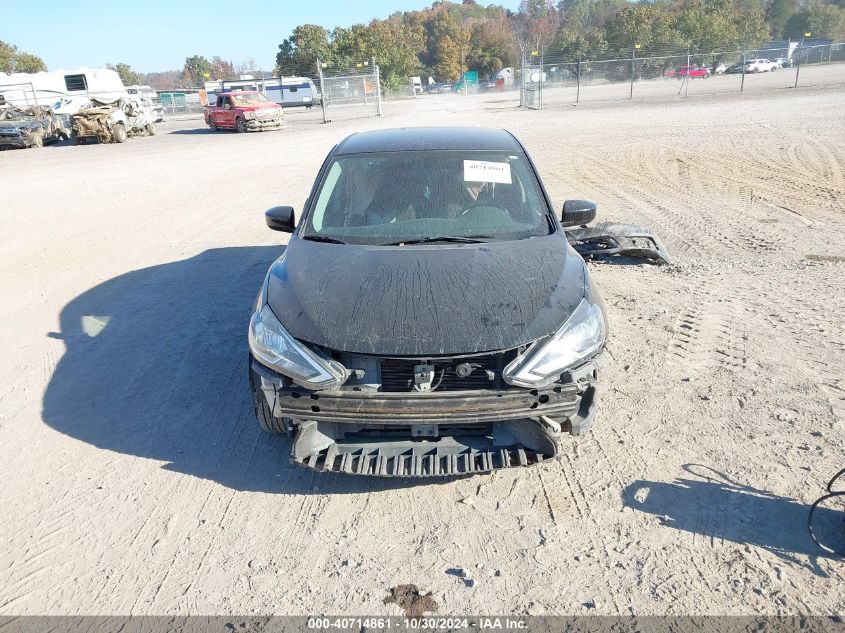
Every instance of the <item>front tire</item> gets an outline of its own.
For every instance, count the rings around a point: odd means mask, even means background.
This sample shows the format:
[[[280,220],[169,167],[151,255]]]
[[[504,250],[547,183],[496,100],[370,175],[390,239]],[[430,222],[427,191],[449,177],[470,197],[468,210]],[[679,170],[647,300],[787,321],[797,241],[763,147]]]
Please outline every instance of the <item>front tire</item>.
[[[212,132],[216,132],[218,129],[216,124],[214,120],[210,118],[209,117],[208,124],[209,127]]]
[[[282,419],[274,416],[270,407],[263,393],[259,391],[253,390],[253,397],[256,417],[261,427],[264,431],[277,436],[289,436],[291,435]]]
[[[155,123],[151,122],[151,123],[147,124],[145,130],[146,128],[147,135],[152,136],[156,135],[157,131],[157,127],[156,127]]]
[[[44,142],[43,135],[39,134],[35,134],[32,139],[32,143],[29,147],[39,148],[43,147]]]
[[[240,117],[236,119],[236,131],[242,134],[247,132],[247,127],[245,119]]]
[[[125,143],[128,137],[125,125],[122,123],[116,123],[112,128],[111,132],[113,140],[118,143]]]

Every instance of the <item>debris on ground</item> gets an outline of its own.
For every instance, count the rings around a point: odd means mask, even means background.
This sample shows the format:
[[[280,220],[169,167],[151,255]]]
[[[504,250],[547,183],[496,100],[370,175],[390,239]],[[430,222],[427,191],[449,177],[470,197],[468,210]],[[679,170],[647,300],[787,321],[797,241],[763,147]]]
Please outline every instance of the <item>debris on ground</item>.
[[[421,594],[416,585],[410,584],[404,584],[390,589],[390,595],[384,598],[383,603],[388,604],[394,603],[404,610],[406,616],[420,616],[427,612],[433,612],[437,610],[438,606],[430,594]]]
[[[446,570],[446,574],[458,577],[462,579],[465,586],[469,587],[473,587],[475,584],[475,579],[471,575],[469,571],[463,568],[459,568],[450,568]]]

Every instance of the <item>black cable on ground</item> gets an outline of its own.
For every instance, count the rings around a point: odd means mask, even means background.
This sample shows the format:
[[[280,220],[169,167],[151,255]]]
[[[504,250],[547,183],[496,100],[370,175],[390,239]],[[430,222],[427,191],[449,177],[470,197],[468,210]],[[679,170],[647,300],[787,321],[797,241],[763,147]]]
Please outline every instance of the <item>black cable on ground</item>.
[[[812,505],[808,517],[808,530],[813,540],[819,547],[825,551],[838,556],[845,557],[845,550],[835,550],[821,543],[816,536],[813,530],[812,523],[814,513],[818,506],[829,499],[840,497],[845,498],[845,491],[834,492],[833,488],[836,481],[845,475],[845,467],[831,479],[827,486],[828,493],[819,498]],[[845,533],[845,521],[843,521],[843,530]]]

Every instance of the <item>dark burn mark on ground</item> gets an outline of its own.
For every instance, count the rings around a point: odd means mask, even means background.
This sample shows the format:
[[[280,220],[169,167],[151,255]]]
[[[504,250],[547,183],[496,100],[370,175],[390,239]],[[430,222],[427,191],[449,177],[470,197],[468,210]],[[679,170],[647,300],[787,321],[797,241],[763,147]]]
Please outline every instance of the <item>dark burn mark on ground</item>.
[[[421,616],[426,612],[433,612],[437,610],[438,606],[430,595],[421,595],[416,585],[410,584],[404,584],[390,589],[390,595],[384,598],[383,603],[388,604],[394,603],[404,610],[406,616]]]

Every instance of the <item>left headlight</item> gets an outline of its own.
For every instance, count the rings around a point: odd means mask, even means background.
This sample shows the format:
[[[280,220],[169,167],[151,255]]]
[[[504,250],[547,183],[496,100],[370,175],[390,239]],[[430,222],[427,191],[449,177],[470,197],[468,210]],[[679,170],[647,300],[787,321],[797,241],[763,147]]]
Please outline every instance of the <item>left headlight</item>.
[[[267,304],[252,314],[249,327],[249,347],[254,357],[264,365],[290,378],[297,384],[308,389],[317,390],[335,389],[343,384],[347,377],[345,367],[335,361],[321,357],[296,340],[286,331]]]
[[[588,359],[601,350],[605,343],[607,334],[607,327],[604,314],[600,304],[591,302],[584,298],[563,325],[547,340],[538,342],[526,353],[512,361],[503,371],[503,378],[509,384],[525,387],[545,387],[558,380],[561,373]]]

